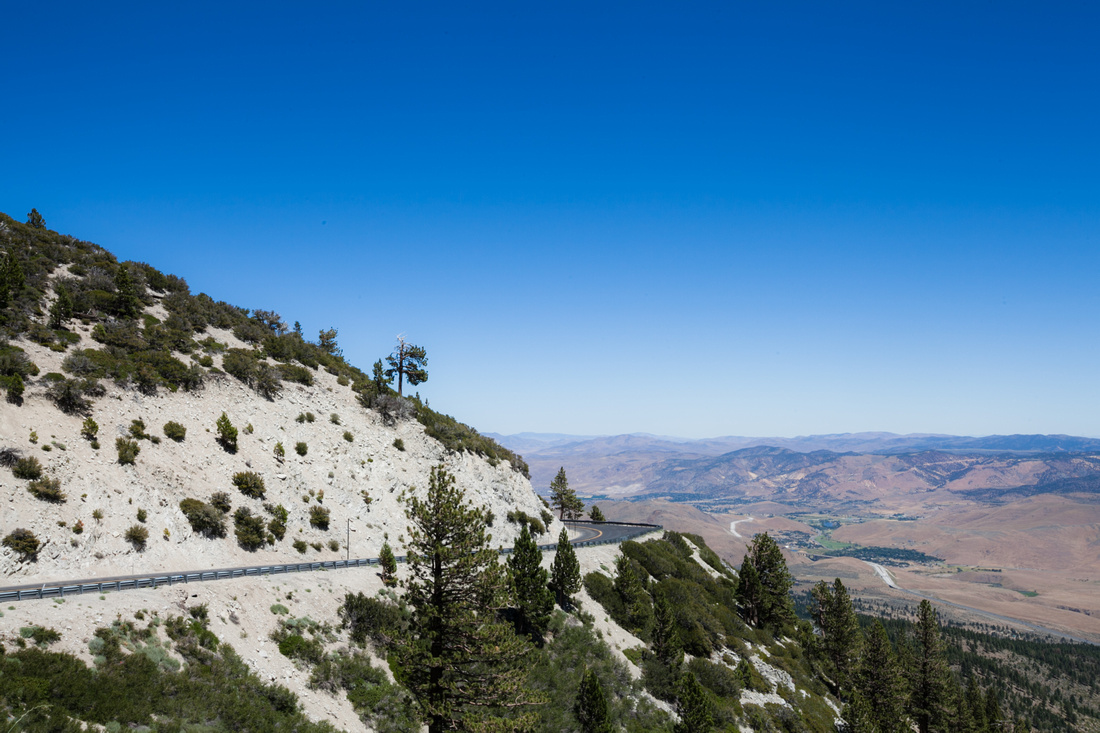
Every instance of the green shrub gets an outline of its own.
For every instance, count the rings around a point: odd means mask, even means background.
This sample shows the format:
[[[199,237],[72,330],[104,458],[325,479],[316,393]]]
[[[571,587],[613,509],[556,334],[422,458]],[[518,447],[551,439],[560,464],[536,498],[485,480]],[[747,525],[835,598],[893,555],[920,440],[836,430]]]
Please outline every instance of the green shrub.
[[[56,406],[64,412],[70,414],[84,414],[91,408],[91,402],[84,396],[102,396],[105,392],[104,388],[95,380],[85,379],[69,379],[63,378],[59,381],[54,381],[47,387],[46,396],[54,402]]]
[[[306,542],[300,539],[293,541],[292,546],[300,553],[305,553],[308,546]]]
[[[321,530],[325,530],[329,529],[330,511],[328,508],[316,505],[310,507],[310,525]]]
[[[35,456],[17,459],[12,466],[12,471],[14,476],[19,479],[36,480],[41,478],[43,474],[43,469],[41,464]]]
[[[343,436],[344,440],[348,442],[353,442],[354,438],[353,434],[349,431],[344,431]]]
[[[20,628],[20,637],[32,639],[38,647],[46,647],[60,640],[61,634],[54,629],[38,626]]]
[[[9,548],[21,556],[20,560],[32,559],[36,557],[41,545],[34,533],[29,530],[21,528],[17,528],[4,537],[2,541],[2,545]]]
[[[264,523],[261,517],[254,516],[247,507],[239,507],[234,513],[235,535],[240,546],[247,550],[254,551],[263,545],[266,540],[264,532]]]
[[[772,692],[771,686],[756,669],[755,665],[749,662],[746,658],[742,657],[734,671],[734,676],[742,688],[766,694]]]
[[[232,477],[232,483],[245,495],[250,498],[259,499],[263,499],[265,492],[265,486],[263,478],[258,474],[251,471],[239,472]]]
[[[270,607],[271,612],[276,615],[286,615],[289,613],[289,609],[287,607],[280,604],[275,604]]]
[[[279,364],[277,368],[280,375],[284,380],[298,383],[308,386],[313,385],[314,380],[312,371],[301,366],[286,364]]]
[[[296,453],[300,456],[305,456],[308,451],[308,447],[306,443],[301,441],[296,443],[295,448]]]
[[[264,509],[274,517],[268,523],[268,530],[274,538],[281,541],[285,537],[286,529],[286,523],[288,519],[288,511],[281,504],[274,506],[265,502]]]
[[[93,441],[97,439],[99,426],[93,418],[89,416],[84,420],[81,431],[82,437],[89,441]]]
[[[338,612],[342,627],[348,630],[349,638],[357,644],[364,644],[368,638],[380,646],[386,647],[403,634],[408,627],[410,615],[403,603],[399,605],[388,601],[369,597],[362,593],[347,593]]]
[[[164,424],[163,429],[165,436],[176,442],[183,442],[186,436],[186,428],[178,422],[170,421]]]
[[[60,485],[60,480],[54,478],[44,477],[38,480],[32,481],[28,486],[28,491],[38,499],[54,503],[64,503],[66,500],[66,496],[61,490]]]
[[[147,512],[144,508],[139,508],[136,516],[139,522],[145,523],[147,519]]]
[[[187,498],[181,501],[179,505],[181,510],[196,533],[209,538],[216,538],[225,537],[226,531],[224,513],[217,508],[196,499]]]
[[[695,657],[688,664],[688,671],[692,672],[700,683],[720,698],[739,698],[741,689],[741,680],[735,671],[724,665],[714,663],[707,659]]]
[[[500,445],[491,439],[481,435],[471,427],[457,421],[453,417],[436,412],[414,398],[412,402],[417,406],[416,418],[425,428],[425,433],[440,442],[449,450],[456,452],[468,451],[486,457],[494,466],[501,460],[509,461],[511,468],[530,479],[528,465],[520,456]]]
[[[340,425],[341,421],[339,415],[336,413],[330,413],[330,422],[335,425]]]
[[[288,634],[277,643],[280,653],[289,658],[298,659],[316,664],[323,659],[323,647],[318,639],[308,639],[298,634]]]
[[[149,532],[147,528],[140,524],[135,524],[125,531],[124,538],[133,545],[136,550],[141,551],[145,549],[148,542]]]
[[[323,545],[319,542],[311,542],[310,545],[315,551],[320,551],[323,549]]]
[[[328,543],[329,549],[334,552],[339,551],[340,545],[338,541],[334,539],[330,539]]]
[[[7,393],[6,398],[8,402],[17,405],[21,405],[23,401],[23,397],[25,390],[25,384],[23,378],[18,374],[0,375],[0,387],[6,389]]]
[[[116,448],[118,455],[118,463],[122,465],[133,465],[140,451],[140,447],[136,441],[126,439],[120,437],[116,439]]]
[[[211,497],[209,503],[219,511],[224,514],[228,513],[231,508],[231,501],[229,495],[225,492],[215,492]]]
[[[274,448],[273,452],[275,457],[278,462],[282,463],[285,457],[285,450],[281,442],[277,442]]]
[[[224,411],[221,416],[216,422],[217,440],[227,452],[234,453],[237,451],[237,442],[238,432],[231,422]]]
[[[142,419],[133,419],[129,428],[129,435],[135,439],[149,439],[150,436],[145,432],[146,426]]]
[[[512,510],[507,513],[506,517],[509,522],[515,524],[522,526],[527,526],[532,534],[537,537],[547,532],[543,521],[538,518],[529,516],[524,512],[520,510]],[[553,518],[551,514],[551,522]]]
[[[396,438],[393,442],[393,446],[399,451],[405,451],[405,446],[402,438]]]

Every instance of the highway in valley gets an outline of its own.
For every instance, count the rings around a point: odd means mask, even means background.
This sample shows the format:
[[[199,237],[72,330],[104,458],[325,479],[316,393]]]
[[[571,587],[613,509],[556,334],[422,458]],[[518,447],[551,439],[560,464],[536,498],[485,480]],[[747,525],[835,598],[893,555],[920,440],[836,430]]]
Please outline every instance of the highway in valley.
[[[1038,633],[1076,642],[1097,645],[1096,641],[1074,636],[1065,632],[1036,625],[1022,620],[1001,615],[984,610],[944,600],[940,598],[900,587],[886,568],[878,563],[865,561],[890,588],[933,602],[948,606],[1014,625],[1021,626]]]

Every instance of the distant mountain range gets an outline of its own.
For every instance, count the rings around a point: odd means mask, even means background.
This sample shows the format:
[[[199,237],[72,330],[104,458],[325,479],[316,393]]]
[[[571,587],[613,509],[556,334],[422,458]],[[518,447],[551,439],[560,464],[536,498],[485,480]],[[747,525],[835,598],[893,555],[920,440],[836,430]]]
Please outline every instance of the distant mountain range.
[[[886,474],[905,474],[908,481],[915,473],[928,473],[919,483],[927,490],[947,486],[950,471],[967,473],[981,469],[982,480],[973,474],[966,485],[968,490],[1032,486],[1041,481],[1060,481],[1063,487],[1091,485],[1093,472],[1091,460],[1067,469],[1066,459],[1073,454],[1100,453],[1100,439],[1063,435],[995,435],[982,437],[870,432],[774,438],[728,436],[698,440],[642,434],[607,436],[525,433],[516,436],[490,434],[496,441],[524,455],[530,466],[533,486],[544,494],[558,467],[566,467],[571,486],[588,495],[680,495],[704,493],[713,495],[719,485],[744,489],[755,481],[761,498],[768,493],[763,476],[773,476],[778,483],[803,482],[809,477],[799,472],[827,472],[826,463],[839,470],[870,470],[875,476],[861,479],[884,489],[894,483]]]

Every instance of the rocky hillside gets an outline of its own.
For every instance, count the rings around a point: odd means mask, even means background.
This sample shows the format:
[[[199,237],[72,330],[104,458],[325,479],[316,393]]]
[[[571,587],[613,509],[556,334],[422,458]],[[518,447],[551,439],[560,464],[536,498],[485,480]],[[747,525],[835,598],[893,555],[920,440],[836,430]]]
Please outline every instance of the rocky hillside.
[[[495,516],[494,543],[511,546],[519,527],[505,518],[516,511],[548,521],[554,536],[561,528],[532,490],[522,459],[414,400],[403,399],[340,358],[332,333],[311,344],[270,311],[249,311],[190,294],[184,280],[141,263],[119,263],[102,248],[42,229],[31,228],[0,215],[0,285],[6,292],[0,347],[0,379],[7,399],[0,413],[1,536],[28,529],[41,545],[35,557],[5,545],[0,552],[1,585],[146,572],[330,559],[377,556],[386,537],[400,555],[405,522],[403,500],[426,486],[430,467],[443,462],[475,503],[489,507]],[[235,449],[219,439],[218,422],[223,414],[237,432]],[[137,447],[132,463],[121,453]]]

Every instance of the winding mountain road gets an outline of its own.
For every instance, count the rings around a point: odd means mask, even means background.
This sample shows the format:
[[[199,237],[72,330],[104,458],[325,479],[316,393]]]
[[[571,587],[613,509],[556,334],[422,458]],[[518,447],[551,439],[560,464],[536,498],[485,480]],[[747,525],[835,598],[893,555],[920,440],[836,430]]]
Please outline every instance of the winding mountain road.
[[[58,597],[69,594],[98,593],[181,584],[267,575],[374,566],[378,564],[378,557],[335,561],[277,564],[171,572],[131,574],[0,587],[0,602]],[[619,543],[661,529],[661,525],[580,521],[571,521],[566,524],[577,535],[570,540],[570,544],[576,547]],[[539,545],[542,550],[555,550],[557,544]],[[501,554],[511,554],[511,548],[501,549]],[[405,556],[397,556],[398,562],[405,562]]]

